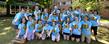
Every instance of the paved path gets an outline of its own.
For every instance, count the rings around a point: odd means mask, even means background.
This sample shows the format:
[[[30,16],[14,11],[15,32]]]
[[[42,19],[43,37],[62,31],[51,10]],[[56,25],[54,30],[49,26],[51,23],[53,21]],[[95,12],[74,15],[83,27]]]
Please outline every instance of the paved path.
[[[100,26],[105,27],[109,29],[109,22],[100,22]]]

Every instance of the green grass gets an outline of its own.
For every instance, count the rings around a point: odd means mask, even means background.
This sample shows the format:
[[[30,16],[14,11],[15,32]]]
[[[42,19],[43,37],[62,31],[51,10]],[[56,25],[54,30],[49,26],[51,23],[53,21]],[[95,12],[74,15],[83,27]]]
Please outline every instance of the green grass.
[[[12,18],[8,17],[4,17],[0,18],[0,44],[13,44],[11,42],[15,37],[15,32],[12,27],[11,20],[12,22]],[[49,39],[50,40],[43,40],[45,41],[39,40],[35,40],[27,42],[27,44],[80,44],[80,43],[78,43],[74,41],[68,40],[70,41],[63,40],[62,37],[59,43],[53,42]],[[109,37],[109,30],[108,30],[105,28],[100,27],[98,36],[100,40],[101,39],[102,39],[109,42],[109,39],[108,41]],[[91,44],[105,44],[101,42],[100,41],[96,42],[92,40]],[[81,44],[85,44],[86,43],[82,43]],[[105,29],[105,30],[104,31],[104,29]]]

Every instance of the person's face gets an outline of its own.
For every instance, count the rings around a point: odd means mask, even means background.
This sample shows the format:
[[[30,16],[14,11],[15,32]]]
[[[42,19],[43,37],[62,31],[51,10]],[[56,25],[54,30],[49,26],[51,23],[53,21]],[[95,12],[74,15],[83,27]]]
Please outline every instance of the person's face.
[[[25,23],[26,21],[24,17],[22,20],[22,23]]]
[[[31,15],[29,18],[30,22],[32,19]]]
[[[89,14],[92,14],[92,11],[88,11]]]
[[[55,15],[56,15],[56,13],[52,14]]]
[[[95,12],[94,10],[94,14],[97,14],[96,10]]]
[[[69,20],[71,19],[67,18],[67,22],[71,21]]]
[[[47,26],[48,26],[47,22],[46,25]]]
[[[25,13],[25,10],[23,9],[20,11],[23,13]]]
[[[39,10],[38,6],[35,6],[36,11],[38,8]]]
[[[78,17],[75,17],[75,20],[78,21]]]
[[[54,9],[58,9],[58,7],[56,6],[54,6]]]
[[[42,21],[38,21],[38,22],[40,25]]]
[[[29,13],[29,10],[25,11],[28,13]]]
[[[53,25],[55,25],[55,22],[53,22]]]
[[[67,29],[69,26],[67,23],[66,25]]]
[[[44,12],[47,13],[49,11],[46,9],[44,9]]]
[[[88,17],[85,17],[84,20],[87,21],[88,19]]]

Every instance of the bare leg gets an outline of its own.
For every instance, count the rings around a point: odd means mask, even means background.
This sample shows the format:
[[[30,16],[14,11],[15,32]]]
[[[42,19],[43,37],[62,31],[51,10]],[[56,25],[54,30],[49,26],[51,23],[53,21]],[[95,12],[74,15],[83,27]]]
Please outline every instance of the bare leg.
[[[80,42],[80,38],[76,38],[76,42]]]
[[[60,40],[60,35],[58,35],[56,39],[57,42],[61,41]]]
[[[82,40],[83,43],[85,39],[85,36],[83,34],[81,38]]]
[[[67,35],[67,40],[69,40],[69,35]]]
[[[65,34],[64,36],[64,40],[66,40],[67,39]]]
[[[89,37],[87,37],[86,40],[88,44],[90,44],[91,40],[91,38]]]
[[[71,37],[71,39],[73,42],[75,38],[73,37]]]

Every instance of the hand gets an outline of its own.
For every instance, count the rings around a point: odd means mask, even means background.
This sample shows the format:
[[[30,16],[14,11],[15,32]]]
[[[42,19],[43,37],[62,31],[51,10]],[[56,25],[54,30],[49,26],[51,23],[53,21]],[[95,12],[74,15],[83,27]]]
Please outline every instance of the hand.
[[[81,31],[81,29],[78,30]]]
[[[16,38],[17,40],[19,36],[17,34]]]
[[[38,35],[41,37],[42,37],[42,34]]]
[[[48,37],[50,37],[50,33],[48,33]]]
[[[28,38],[26,37],[28,36],[24,35],[24,39]]]
[[[33,30],[33,32],[34,34],[36,30]]]
[[[95,30],[92,30],[92,34],[94,31]]]

